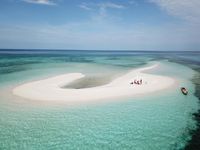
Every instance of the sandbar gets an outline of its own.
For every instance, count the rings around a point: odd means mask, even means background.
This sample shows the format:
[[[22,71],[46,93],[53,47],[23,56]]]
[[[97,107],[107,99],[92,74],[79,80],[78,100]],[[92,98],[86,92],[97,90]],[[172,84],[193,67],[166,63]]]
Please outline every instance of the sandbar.
[[[62,87],[66,85],[81,78],[85,77],[85,75],[81,73],[72,73],[64,74],[49,78],[41,80],[29,82],[18,86],[13,89],[13,94],[24,98],[32,100],[53,101],[71,101],[69,102],[85,101],[106,100],[125,97],[133,97],[137,95],[144,95],[161,90],[164,90],[171,87],[175,84],[176,80],[170,77],[166,76],[157,75],[148,73],[147,74],[148,70],[154,69],[159,66],[159,63],[153,65],[137,69],[132,70],[126,74],[119,77],[107,84],[95,87],[79,89],[65,88]],[[136,79],[142,79],[143,81],[141,85],[133,84],[129,84]]]

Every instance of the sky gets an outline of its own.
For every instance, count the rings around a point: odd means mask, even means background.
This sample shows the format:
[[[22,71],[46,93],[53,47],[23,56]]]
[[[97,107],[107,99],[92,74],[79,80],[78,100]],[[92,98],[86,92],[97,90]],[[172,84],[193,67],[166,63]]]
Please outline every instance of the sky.
[[[181,51],[194,51],[200,51],[200,0],[0,0],[0,48],[33,49],[63,49],[96,50],[161,50],[172,51],[176,50]]]

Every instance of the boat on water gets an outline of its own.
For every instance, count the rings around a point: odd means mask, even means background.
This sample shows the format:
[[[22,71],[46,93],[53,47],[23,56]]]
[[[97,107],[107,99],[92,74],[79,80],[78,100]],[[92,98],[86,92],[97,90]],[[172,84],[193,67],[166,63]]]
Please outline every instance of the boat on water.
[[[184,87],[181,87],[181,90],[184,95],[187,95],[188,94],[188,90]]]

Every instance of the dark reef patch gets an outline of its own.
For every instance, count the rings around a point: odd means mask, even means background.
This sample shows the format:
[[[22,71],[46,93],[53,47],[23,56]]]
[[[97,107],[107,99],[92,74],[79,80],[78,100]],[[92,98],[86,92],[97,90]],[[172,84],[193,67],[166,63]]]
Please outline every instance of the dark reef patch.
[[[191,131],[192,138],[191,139],[188,143],[185,148],[185,150],[199,150],[200,148],[200,110],[199,108],[198,112],[193,114],[194,119],[197,121],[197,129],[193,131]],[[195,97],[196,95],[199,99],[199,104],[200,102],[200,72],[197,73],[199,74],[195,76],[193,80],[193,82],[195,85]]]
[[[167,58],[169,61],[182,64],[183,65],[187,66],[191,68],[197,72],[195,76],[193,77],[192,82],[194,83],[195,87],[195,95],[199,100],[199,106],[200,104],[200,61],[198,59],[194,60],[193,61],[191,56],[191,58],[188,57],[187,59],[183,57],[174,58]],[[196,122],[197,128],[191,131],[190,132],[191,136],[191,140],[189,140],[184,149],[187,150],[200,150],[200,109],[199,107],[198,112],[194,113],[193,116],[194,120],[196,120]],[[196,56],[197,57],[199,56],[199,52]]]

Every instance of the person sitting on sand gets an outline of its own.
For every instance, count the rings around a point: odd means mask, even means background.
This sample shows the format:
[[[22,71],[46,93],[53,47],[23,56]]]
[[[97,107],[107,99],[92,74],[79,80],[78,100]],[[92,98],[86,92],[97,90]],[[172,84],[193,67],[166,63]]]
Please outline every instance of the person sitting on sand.
[[[140,79],[140,84],[142,84],[142,79]]]

